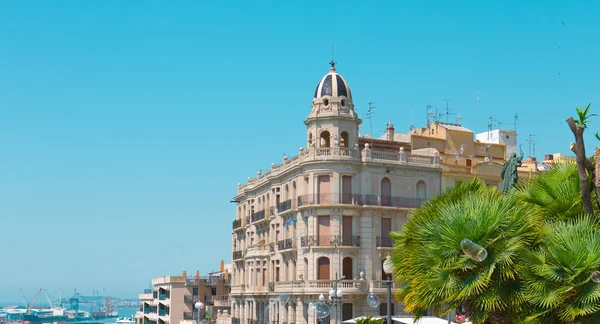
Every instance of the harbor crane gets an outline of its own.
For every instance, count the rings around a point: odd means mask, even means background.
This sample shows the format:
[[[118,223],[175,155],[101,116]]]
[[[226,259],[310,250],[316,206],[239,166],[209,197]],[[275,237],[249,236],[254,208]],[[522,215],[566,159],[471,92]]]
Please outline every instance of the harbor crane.
[[[76,321],[79,317],[79,310],[80,298],[84,303],[89,303],[85,298],[78,293],[77,292],[75,288],[74,294],[70,299],[69,297],[69,302],[71,306],[71,309],[74,310],[75,314],[74,313],[74,318]]]
[[[27,314],[30,314],[32,309],[39,298],[42,291],[42,289],[40,288],[37,293],[31,304],[28,303],[26,298],[22,289],[21,290],[21,297],[22,297],[26,307],[27,307]]]

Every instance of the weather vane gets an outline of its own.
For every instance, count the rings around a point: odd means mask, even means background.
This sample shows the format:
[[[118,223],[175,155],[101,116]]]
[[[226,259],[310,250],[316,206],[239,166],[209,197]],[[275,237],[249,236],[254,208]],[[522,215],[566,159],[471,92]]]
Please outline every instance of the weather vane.
[[[333,69],[335,69],[335,66],[336,62],[334,60],[334,45],[332,45],[332,62],[331,60],[330,64]]]

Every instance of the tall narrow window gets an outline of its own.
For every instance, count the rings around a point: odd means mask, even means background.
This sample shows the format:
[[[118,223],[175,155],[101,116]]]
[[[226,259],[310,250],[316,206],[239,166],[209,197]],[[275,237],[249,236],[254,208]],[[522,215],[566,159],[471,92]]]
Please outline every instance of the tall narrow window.
[[[353,229],[353,217],[351,216],[343,216],[342,219],[342,245],[345,246],[354,246]]]
[[[331,203],[330,198],[330,176],[328,175],[323,175],[318,177],[318,198],[317,202],[321,204],[326,204]]]
[[[353,262],[352,258],[348,257],[347,257],[343,259],[343,274],[346,280],[352,280],[353,278]]]
[[[331,233],[330,224],[330,216],[319,216],[318,219],[318,226],[317,230],[318,240],[319,246],[329,246],[330,244],[330,237]]]
[[[426,198],[426,187],[425,182],[421,180],[417,184],[417,198],[423,200]]]
[[[318,259],[318,280],[330,280],[330,262],[329,258],[326,257],[322,257]]]
[[[390,236],[391,228],[391,218],[381,218],[381,245],[379,246],[386,247],[392,247],[392,244]]]
[[[344,132],[341,133],[341,141],[340,146],[345,148],[349,147],[348,138],[348,133],[344,131]]]
[[[391,184],[390,180],[386,177],[382,179],[381,184],[381,202],[382,206],[391,206]]]
[[[345,204],[351,204],[352,202],[352,177],[350,176],[343,176],[342,179],[342,203]]]
[[[320,147],[323,148],[329,148],[330,146],[330,133],[327,131],[323,131],[320,135]]]

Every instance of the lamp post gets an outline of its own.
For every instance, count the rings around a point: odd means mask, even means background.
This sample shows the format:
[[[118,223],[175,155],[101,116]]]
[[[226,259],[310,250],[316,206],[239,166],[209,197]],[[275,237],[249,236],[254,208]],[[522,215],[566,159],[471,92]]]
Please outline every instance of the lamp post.
[[[201,319],[201,312],[204,308],[205,307],[204,303],[200,302],[196,302],[194,306],[197,310],[198,312],[198,324],[200,323]]]
[[[393,264],[390,257],[389,254],[383,264],[383,270],[387,277],[386,285],[387,287],[387,324],[392,324],[391,300],[392,280],[392,276]]]
[[[315,320],[317,324],[319,322],[318,313],[317,315],[317,310],[315,307]],[[324,302],[325,298],[323,294],[320,294],[319,299],[320,302]]]

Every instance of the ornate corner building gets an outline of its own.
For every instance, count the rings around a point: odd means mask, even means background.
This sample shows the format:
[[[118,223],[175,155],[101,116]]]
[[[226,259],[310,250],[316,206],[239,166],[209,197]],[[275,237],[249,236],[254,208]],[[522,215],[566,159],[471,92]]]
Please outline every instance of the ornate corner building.
[[[399,231],[409,216],[409,211],[420,206],[424,200],[440,192],[442,186],[440,154],[420,155],[411,153],[410,142],[376,140],[359,136],[360,120],[355,110],[349,85],[333,66],[319,83],[315,91],[311,110],[306,121],[306,145],[293,157],[284,157],[282,164],[273,164],[267,172],[238,185],[238,192],[235,197],[237,212],[232,229],[232,250],[233,268],[231,288],[231,308],[232,324],[265,322],[292,323],[316,323],[315,311],[309,304],[317,301],[320,294],[327,296],[330,289],[343,276],[336,286],[343,291],[343,296],[337,306],[332,306],[329,320],[338,322],[358,316],[386,314],[386,276],[381,263],[392,250],[393,243],[389,235],[390,231]],[[369,307],[366,297],[371,292],[379,295],[382,303],[377,309]],[[281,294],[292,296],[285,305],[266,307]],[[393,313],[402,313],[402,306],[395,303]]]

